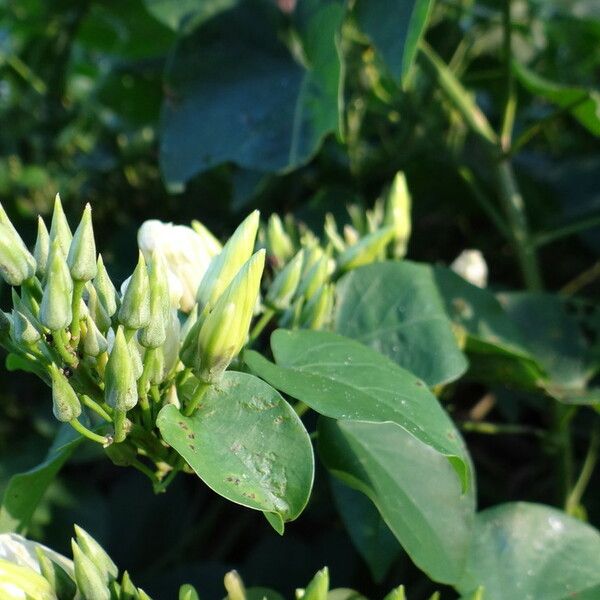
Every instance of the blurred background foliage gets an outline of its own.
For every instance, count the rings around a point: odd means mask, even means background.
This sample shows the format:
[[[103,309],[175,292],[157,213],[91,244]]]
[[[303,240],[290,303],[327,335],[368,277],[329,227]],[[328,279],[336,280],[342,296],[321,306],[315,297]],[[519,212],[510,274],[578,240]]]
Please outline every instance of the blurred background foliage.
[[[524,287],[511,246],[493,222],[497,183],[480,144],[457,109],[446,100],[420,47],[421,33],[477,102],[496,131],[501,127],[509,82],[515,88],[516,112],[511,157],[539,246],[545,288],[597,301],[600,275],[600,91],[600,8],[594,0],[512,0],[510,14],[513,68],[506,69],[505,0],[374,1],[269,0],[0,0],[0,199],[28,242],[33,243],[36,214],[48,216],[55,193],[59,191],[73,225],[86,202],[92,202],[99,246],[117,282],[123,279],[135,263],[134,235],[144,219],[155,218],[183,223],[197,217],[218,235],[228,233],[251,208],[293,214],[318,230],[327,211],[344,221],[347,203],[370,207],[400,169],[405,171],[413,199],[413,234],[407,257],[413,260],[448,263],[465,247],[480,248],[488,261],[494,290],[518,289]],[[167,494],[155,497],[142,477],[98,460],[90,448],[69,465],[46,498],[30,534],[60,550],[73,521],[79,523],[104,544],[118,564],[134,573],[137,583],[157,597],[171,598],[176,584],[190,580],[212,598],[221,594],[221,577],[231,566],[240,570],[249,585],[267,585],[288,593],[326,563],[336,585],[352,586],[374,596],[402,580],[417,599],[435,588],[408,561],[386,532],[351,531],[355,549],[334,507],[345,501],[344,492],[330,486],[322,469],[309,510],[280,539],[259,515],[225,503],[195,479],[177,481]],[[481,506],[514,499],[553,502],[552,459],[533,436],[467,436],[479,473]],[[55,432],[44,387],[29,376],[0,372],[0,489],[10,475],[38,463]],[[497,399],[492,415],[536,428],[544,420],[547,399],[460,382],[444,391],[448,407],[460,416],[489,392]],[[590,485],[590,522],[600,524],[598,486]],[[575,453],[580,457],[587,430],[584,416],[576,426]]]

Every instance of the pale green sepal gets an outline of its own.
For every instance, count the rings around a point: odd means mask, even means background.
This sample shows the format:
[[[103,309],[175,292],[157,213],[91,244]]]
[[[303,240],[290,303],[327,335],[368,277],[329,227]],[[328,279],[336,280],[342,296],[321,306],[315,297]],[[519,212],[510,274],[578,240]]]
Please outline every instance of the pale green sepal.
[[[94,564],[99,571],[107,581],[118,577],[118,569],[116,565],[98,542],[90,535],[78,525],[74,525],[77,543],[83,552]]]
[[[385,596],[383,600],[406,600],[405,589],[402,585],[398,587],[393,589]]]
[[[269,218],[267,226],[267,244],[270,254],[277,258],[280,264],[285,264],[292,255],[294,250],[291,239],[284,229],[282,221],[278,215],[274,213]]]
[[[327,596],[329,589],[329,575],[327,567],[325,567],[318,572],[307,586],[302,594],[297,596],[299,599],[306,600],[327,600]]]
[[[184,584],[179,588],[178,600],[200,600],[200,596],[194,587],[190,584]]]
[[[52,364],[49,368],[52,386],[53,413],[56,419],[61,422],[69,422],[78,417],[81,413],[81,404],[75,392],[64,375],[56,365]]]
[[[123,328],[119,327],[116,332],[114,344],[109,356],[105,369],[105,399],[108,405],[122,412],[125,412],[131,409],[137,404],[138,400],[136,381],[130,349],[124,335]]]
[[[394,257],[401,258],[405,255],[411,232],[411,198],[404,173],[400,171],[396,175],[387,196],[386,202],[384,223],[394,228]]]
[[[349,270],[384,258],[384,253],[386,245],[394,238],[394,228],[389,226],[372,233],[370,233],[348,249],[338,257],[337,261],[339,270]]]
[[[111,317],[117,312],[117,293],[115,287],[108,274],[101,255],[98,255],[97,262],[97,273],[94,279],[93,284],[98,296],[98,298],[102,304],[108,316]]]
[[[58,599],[67,598],[74,598],[76,591],[76,584],[62,567],[46,555],[40,545],[36,545],[34,548],[42,576],[47,580]]]
[[[13,338],[16,343],[28,345],[34,344],[42,338],[39,332],[25,314],[19,311],[13,309],[12,313],[13,333]]]
[[[50,242],[58,241],[59,246],[62,253],[65,258],[67,256],[73,236],[64,212],[58,192],[55,197],[55,201],[50,231]]]
[[[43,293],[39,316],[39,320],[45,327],[53,331],[65,328],[72,322],[72,301],[73,283],[64,257],[56,240],[52,243],[47,273],[47,278]]]
[[[161,254],[157,250],[153,254],[150,266],[149,282],[150,292],[150,321],[148,325],[139,332],[139,341],[142,346],[149,348],[156,348],[160,346],[165,342],[167,333],[167,326],[169,321],[170,305],[170,297],[167,272],[165,263]]]
[[[56,596],[50,584],[45,578],[30,567],[19,565],[4,559],[0,558],[0,597],[4,600],[19,600],[23,598],[39,600],[56,600]],[[18,594],[14,591],[18,589]]]
[[[3,223],[0,223],[0,275],[8,285],[14,286],[18,286],[35,275],[36,267],[35,260],[24,245],[18,235],[13,233],[10,227]]]
[[[71,541],[73,556],[75,577],[80,594],[86,599],[92,600],[110,600],[111,596],[109,588],[101,573],[89,557],[83,551],[73,539]]]
[[[36,273],[41,281],[45,276],[50,250],[50,237],[46,226],[42,218],[38,215],[38,224],[37,235],[34,250],[34,256],[36,263]]]
[[[85,355],[96,357],[106,351],[108,347],[107,340],[100,331],[91,315],[87,314],[85,318],[85,326],[86,330],[83,339],[83,351]]]
[[[147,326],[150,320],[150,306],[148,273],[143,255],[140,250],[138,262],[123,296],[121,305],[118,314],[119,323],[130,329],[139,329]]]
[[[276,276],[269,288],[266,298],[266,302],[278,310],[284,310],[288,308],[299,284],[302,271],[302,265],[304,258],[304,253],[301,249],[295,256]]]

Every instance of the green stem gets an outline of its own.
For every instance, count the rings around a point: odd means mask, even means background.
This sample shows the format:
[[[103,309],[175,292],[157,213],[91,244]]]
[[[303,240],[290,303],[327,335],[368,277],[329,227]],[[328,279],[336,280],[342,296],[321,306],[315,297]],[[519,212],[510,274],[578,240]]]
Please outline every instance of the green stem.
[[[54,344],[54,346],[58,352],[63,361],[69,365],[76,368],[78,361],[76,357],[68,347],[67,349],[66,334],[65,330],[57,330],[52,332]]]
[[[298,416],[301,417],[309,410],[310,410],[310,407],[304,403],[300,401],[298,401],[293,407]]]
[[[78,344],[80,335],[80,316],[81,300],[85,286],[85,281],[75,281],[73,285],[72,308],[72,319],[70,328],[71,334],[71,339],[73,347],[76,348]]]
[[[102,444],[103,446],[108,444],[109,440],[107,437],[98,435],[83,425],[76,419],[72,419],[69,423],[76,431],[88,439],[95,442]]]
[[[165,478],[154,486],[154,493],[160,493],[165,492],[168,487],[180,471],[182,466],[183,460],[179,455],[172,470],[168,474]]]
[[[205,394],[211,386],[209,383],[200,380],[193,396],[184,410],[183,414],[188,417],[192,415]]]
[[[152,482],[155,489],[157,485],[161,485],[155,473],[146,465],[136,458],[131,460],[131,465],[137,470],[147,476]]]
[[[511,435],[532,435],[541,438],[545,438],[547,434],[544,430],[532,427],[514,424],[499,424],[481,421],[465,421],[460,423],[461,430],[468,432],[490,435],[496,435],[500,434]]]
[[[112,418],[109,413],[96,402],[87,395],[82,395],[81,400],[84,405],[89,408],[97,414],[102,418],[108,422],[112,422]]]
[[[600,430],[596,423],[591,435],[589,447],[578,478],[575,484],[572,488],[567,498],[565,505],[566,512],[572,515],[577,515],[581,502],[583,496],[586,490],[597,462],[600,445]]]
[[[142,419],[144,424],[148,429],[152,429],[152,418],[151,411],[148,399],[148,393],[147,389],[150,371],[152,369],[156,350],[155,348],[147,348],[145,352],[143,364],[144,364],[142,374],[138,382],[138,391],[139,403],[142,414]]]
[[[512,66],[512,31],[511,8],[511,0],[504,0],[503,15],[503,38],[504,66],[506,85],[506,97],[500,136],[500,145],[504,151],[509,151],[512,141],[512,135],[516,113],[516,107],[517,103]]]
[[[125,423],[126,415],[125,411],[115,410],[113,415],[114,431],[114,442],[119,443],[125,440],[126,434],[125,427]]]
[[[600,215],[592,215],[581,219],[554,230],[537,233],[534,238],[534,243],[536,247],[539,247],[563,238],[600,225]]]
[[[252,344],[260,335],[275,314],[275,309],[267,308],[259,320],[255,325],[252,330],[249,337],[249,344]]]

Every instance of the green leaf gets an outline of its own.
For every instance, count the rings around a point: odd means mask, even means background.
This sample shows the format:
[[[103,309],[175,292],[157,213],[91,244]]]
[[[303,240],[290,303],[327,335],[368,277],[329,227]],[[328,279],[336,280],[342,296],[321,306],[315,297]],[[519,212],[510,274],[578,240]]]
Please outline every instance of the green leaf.
[[[433,4],[433,0],[387,0],[376,2],[369,0],[357,0],[354,9],[354,14],[358,25],[361,29],[370,39],[384,61],[393,77],[404,81],[408,75],[416,56],[419,42],[424,34]]]
[[[430,386],[454,380],[464,373],[468,364],[458,345],[442,301],[430,266],[407,261],[372,264],[352,271],[340,279],[336,287],[335,330],[372,347],[423,379]]]
[[[324,416],[341,419],[377,422],[393,421],[413,436],[446,456],[455,467],[464,486],[468,486],[469,474],[467,451],[452,421],[423,382],[379,353],[355,341],[333,333],[304,330],[295,331],[277,330],[271,336],[271,345],[276,364],[270,362],[257,352],[247,351],[243,357],[251,370],[272,385],[306,404]]]
[[[217,493],[234,502],[247,507],[264,511],[273,525],[280,524],[279,531],[283,529],[283,522],[295,519],[304,509],[311,491],[314,473],[314,459],[310,439],[299,417],[275,390],[259,379],[249,374],[234,372],[226,372],[219,384],[210,388],[192,417],[185,417],[172,405],[165,406],[158,415],[157,424],[163,437],[188,463],[205,483]]]
[[[203,0],[199,3],[198,0],[144,0],[147,10],[159,21],[168,27],[176,31],[190,31],[196,26],[223,11],[231,8],[238,4],[238,0]]]
[[[366,494],[376,506],[384,520],[415,563],[434,580],[446,583],[456,583],[461,576],[469,545],[475,506],[473,485],[468,493],[463,492],[452,468],[442,455],[394,423],[372,423],[321,419],[319,423],[319,453],[329,470],[348,484]]]
[[[473,285],[447,267],[433,266],[433,273],[448,314],[456,326],[463,330],[466,336],[465,350],[469,357],[469,375],[478,380],[507,383],[518,385],[526,389],[536,389],[545,378],[544,371],[527,349],[519,329],[506,313],[495,296],[489,291]]]
[[[499,294],[499,299],[506,312],[521,331],[527,347],[531,353],[543,367],[548,376],[542,383],[546,392],[561,401],[571,404],[592,404],[600,402],[600,390],[587,387],[597,368],[596,361],[592,350],[588,345],[576,318],[568,313],[566,304],[560,297],[547,293],[515,292]]]
[[[392,565],[401,554],[401,549],[397,541],[381,517],[378,511],[365,495],[343,484],[333,478],[331,484],[334,500],[339,514],[354,545],[367,564],[375,582],[381,583]]]
[[[549,506],[519,502],[501,505],[481,512],[476,516],[471,548],[464,576],[457,588],[463,594],[471,593],[481,584],[485,589],[484,600],[503,600],[509,598],[528,598],[550,600],[590,599],[597,598],[600,587],[600,533],[592,527]]]
[[[0,508],[0,533],[10,532],[25,533],[37,507],[47,489],[62,467],[82,441],[81,437],[69,426],[64,425],[60,430],[49,451],[45,460],[31,470],[12,476],[7,485]]]
[[[342,4],[327,2],[308,17],[299,35],[305,43],[306,66],[299,64],[280,40],[271,18],[257,5],[247,3],[219,15],[180,40],[171,59],[167,79],[168,96],[163,106],[160,160],[164,176],[171,189],[180,188],[196,174],[229,160],[245,168],[261,171],[285,171],[303,164],[314,154],[326,134],[336,129],[338,122],[338,93],[340,66],[335,40],[343,15]]]
[[[600,92],[583,88],[558,84],[541,77],[518,62],[512,61],[513,71],[527,90],[533,94],[540,96],[562,108],[567,109],[576,120],[595,136],[600,136]]]

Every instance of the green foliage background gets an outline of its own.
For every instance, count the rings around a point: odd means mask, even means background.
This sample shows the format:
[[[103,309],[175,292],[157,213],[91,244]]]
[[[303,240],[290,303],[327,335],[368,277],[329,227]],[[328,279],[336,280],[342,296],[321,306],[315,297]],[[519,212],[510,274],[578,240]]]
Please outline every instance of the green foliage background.
[[[406,173],[413,198],[413,231],[408,256],[413,261],[447,264],[465,247],[481,248],[489,264],[492,290],[505,292],[503,304],[556,385],[547,393],[565,398],[575,389],[593,389],[599,364],[597,310],[600,239],[600,96],[596,88],[600,71],[600,14],[593,0],[512,0],[510,61],[506,59],[505,1],[342,1],[190,0],[73,1],[1,0],[0,5],[0,199],[28,242],[33,242],[36,213],[48,215],[55,192],[59,190],[74,224],[85,202],[92,202],[99,245],[117,280],[130,272],[135,261],[134,235],[142,221],[152,217],[184,223],[195,217],[223,236],[252,208],[293,214],[317,229],[328,211],[344,222],[346,204],[370,207],[400,169]],[[288,593],[327,563],[335,586],[355,587],[374,597],[402,580],[418,599],[436,587],[417,570],[384,528],[379,544],[341,519],[335,506],[359,504],[331,485],[321,464],[309,509],[279,538],[259,515],[227,503],[196,480],[179,478],[166,495],[155,496],[140,475],[113,467],[85,446],[52,485],[29,533],[61,551],[72,522],[78,522],[100,540],[118,564],[136,574],[136,582],[155,596],[167,598],[181,581],[193,582],[210,597],[219,597],[224,571],[235,566],[249,585],[267,585]],[[464,433],[477,468],[480,509],[514,499],[561,505],[556,485],[556,455],[551,441],[540,442],[536,433],[551,423],[552,401],[547,394],[518,391],[499,373],[494,384],[464,378],[445,388],[442,399],[456,421],[471,421],[475,404],[490,394],[496,402],[486,418],[513,428],[514,434]],[[507,96],[517,103],[510,160],[524,198],[546,293],[515,292],[525,287],[510,238],[498,225],[500,186],[480,136],[442,90],[421,38],[443,59],[497,132],[505,119]],[[27,376],[1,371],[0,490],[10,476],[40,462],[55,432],[44,387]],[[573,420],[572,464],[581,467],[596,414],[586,407]],[[598,474],[593,475],[583,502],[590,523],[600,525]],[[472,346],[486,341],[482,330],[467,330]],[[443,375],[418,373],[431,385],[445,380]],[[434,274],[440,286],[453,289],[442,273]],[[489,374],[484,351],[476,367]]]

